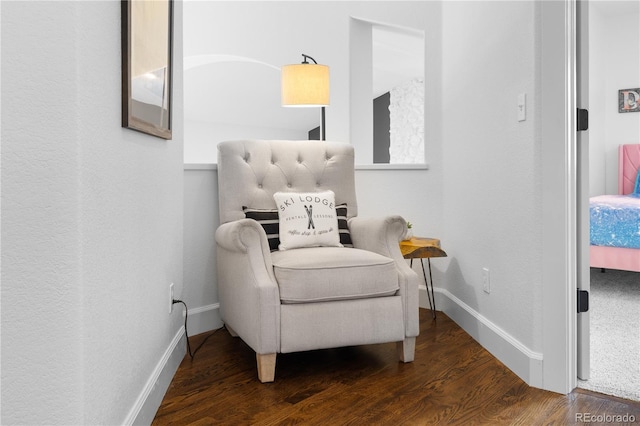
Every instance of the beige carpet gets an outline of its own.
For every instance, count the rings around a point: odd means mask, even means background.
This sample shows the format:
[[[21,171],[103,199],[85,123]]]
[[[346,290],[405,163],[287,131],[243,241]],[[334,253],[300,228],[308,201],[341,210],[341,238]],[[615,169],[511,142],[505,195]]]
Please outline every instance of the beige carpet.
[[[597,268],[591,268],[590,311],[591,333],[591,378],[587,381],[579,381],[580,388],[633,400],[640,401],[640,273],[614,270],[607,270],[603,273]]]

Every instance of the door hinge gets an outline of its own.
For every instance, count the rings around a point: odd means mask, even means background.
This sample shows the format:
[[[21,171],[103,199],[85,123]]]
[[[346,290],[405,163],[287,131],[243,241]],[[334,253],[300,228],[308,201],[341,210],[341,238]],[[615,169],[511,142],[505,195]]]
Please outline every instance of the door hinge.
[[[584,131],[588,130],[589,124],[589,115],[588,110],[578,108],[577,111],[577,131]]]
[[[577,312],[580,313],[587,312],[589,309],[589,292],[587,291],[578,289],[577,300]]]

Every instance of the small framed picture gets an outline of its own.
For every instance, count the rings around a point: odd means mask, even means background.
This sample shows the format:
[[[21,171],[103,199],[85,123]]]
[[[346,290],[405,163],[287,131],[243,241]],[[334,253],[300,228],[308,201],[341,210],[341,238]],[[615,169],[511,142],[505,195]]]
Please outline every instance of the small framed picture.
[[[619,113],[640,112],[640,88],[633,88],[631,89],[625,89],[619,90],[618,99]]]

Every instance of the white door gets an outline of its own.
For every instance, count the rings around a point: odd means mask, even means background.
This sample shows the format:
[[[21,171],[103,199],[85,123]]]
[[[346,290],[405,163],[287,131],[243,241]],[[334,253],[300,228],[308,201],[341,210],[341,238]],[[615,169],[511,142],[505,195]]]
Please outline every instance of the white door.
[[[590,292],[589,232],[590,228],[589,219],[589,131],[578,131],[577,138],[577,233],[577,279],[578,291]],[[588,25],[589,21],[589,5],[588,0],[578,0],[576,5],[577,41],[576,51],[577,57],[576,65],[577,71],[576,81],[577,91],[577,108],[589,110],[589,57],[588,53],[589,41]],[[577,377],[583,380],[589,380],[590,374],[590,312],[577,313]]]

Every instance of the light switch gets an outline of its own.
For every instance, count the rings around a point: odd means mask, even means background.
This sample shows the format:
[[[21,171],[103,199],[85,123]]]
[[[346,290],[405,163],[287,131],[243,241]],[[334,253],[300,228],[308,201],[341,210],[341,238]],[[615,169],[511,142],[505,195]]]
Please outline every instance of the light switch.
[[[518,110],[518,120],[519,122],[527,120],[526,119],[526,93],[522,93],[518,95],[518,100],[517,98],[518,104],[517,103]]]

